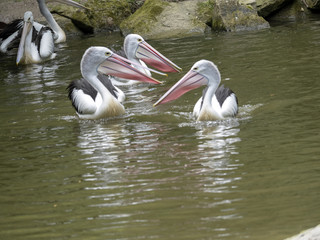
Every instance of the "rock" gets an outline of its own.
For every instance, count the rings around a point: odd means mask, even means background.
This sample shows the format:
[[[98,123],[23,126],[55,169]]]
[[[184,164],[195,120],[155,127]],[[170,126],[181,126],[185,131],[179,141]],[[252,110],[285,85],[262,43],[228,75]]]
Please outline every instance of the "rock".
[[[258,13],[260,16],[264,17],[264,18],[269,16],[277,11],[286,5],[291,2],[293,2],[293,0],[256,0],[256,5]]]
[[[65,17],[71,19],[74,24],[80,29],[89,33],[96,31],[107,30],[119,30],[119,24],[131,14],[131,9],[132,5],[126,0],[110,0],[106,1],[94,0],[88,0],[84,5],[90,9],[90,11],[80,11],[76,9],[59,5],[52,10],[60,15]]]
[[[204,34],[206,28],[206,24],[197,18],[197,3],[202,2],[206,0],[193,0],[177,2],[170,2],[159,0],[146,0],[143,6],[127,19],[120,24],[120,28],[124,35],[131,33],[137,33],[143,36],[147,39],[152,38],[184,37],[186,36]]]
[[[320,10],[320,0],[303,0],[304,3],[309,9],[314,10]]]
[[[287,5],[280,10],[268,17],[268,21],[272,22],[276,22],[277,24],[284,23],[293,22],[304,21],[309,13],[303,3],[299,1],[295,1],[292,3]]]
[[[0,2],[0,22],[8,23],[15,19],[22,19],[26,11],[32,11],[35,21],[47,25],[46,19],[42,15],[40,12],[37,1],[33,0],[16,1],[12,0],[9,0]],[[68,9],[69,12],[83,11],[76,8],[68,6],[64,4],[56,3],[49,3],[48,8],[53,11],[54,17],[58,23],[67,34],[79,34],[79,31],[74,25],[71,18],[67,15],[62,17],[56,14],[54,14],[63,9]],[[82,3],[84,2],[79,1]]]
[[[258,15],[256,10],[250,5],[242,5],[236,0],[216,0],[215,5],[213,8],[212,29],[215,30],[237,31],[248,30],[258,30],[270,27],[269,23],[264,19]]]
[[[1,1],[0,4],[0,22],[8,23],[16,19],[23,19],[24,13],[27,11],[32,11],[34,19],[39,22],[41,22],[45,21],[45,18],[41,15],[37,2],[38,1],[32,0],[19,1],[19,2],[11,0],[6,0],[8,1]]]
[[[319,225],[315,227],[304,231],[297,235],[286,239],[284,240],[319,240],[320,238],[320,225]]]

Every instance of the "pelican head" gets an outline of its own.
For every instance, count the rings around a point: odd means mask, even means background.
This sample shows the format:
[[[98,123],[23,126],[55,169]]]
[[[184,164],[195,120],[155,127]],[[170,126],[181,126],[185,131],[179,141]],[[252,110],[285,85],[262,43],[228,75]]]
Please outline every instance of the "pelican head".
[[[110,49],[103,47],[91,47],[87,49],[81,60],[81,71],[84,78],[88,79],[92,77],[93,75],[97,75],[97,73],[114,76],[122,78],[135,80],[145,82],[157,84],[162,83],[157,80],[141,72],[135,68],[130,65],[135,63],[128,62],[128,60],[114,53]]]
[[[26,39],[33,26],[34,19],[31,11],[27,11],[24,15],[24,24],[22,33],[18,50],[16,62],[17,66],[20,63],[24,55],[24,52]]]
[[[200,60],[194,64],[190,70],[171,88],[154,104],[154,106],[174,100],[178,98],[187,92],[193,89],[206,85],[211,86],[217,88],[221,80],[220,73],[217,67],[213,62],[206,60]]]
[[[126,54],[129,59],[139,59],[161,71],[168,72],[180,72],[181,68],[179,67],[160,53],[145,41],[140,35],[136,34],[130,34],[126,36],[124,43],[124,50]]]

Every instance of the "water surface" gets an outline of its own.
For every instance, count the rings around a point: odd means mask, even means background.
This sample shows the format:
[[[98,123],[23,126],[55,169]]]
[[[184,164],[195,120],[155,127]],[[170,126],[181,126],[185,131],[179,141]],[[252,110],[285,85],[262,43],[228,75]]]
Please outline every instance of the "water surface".
[[[222,239],[279,240],[320,223],[319,113],[320,97],[319,67],[320,45],[320,18],[306,22],[274,27],[266,31],[212,34],[201,37],[148,41],[153,46],[184,69],[180,74],[169,74],[168,78],[157,77],[165,83],[159,86],[142,84],[121,87],[126,94],[126,114],[117,118],[95,121],[79,120],[67,97],[66,87],[70,81],[80,77],[79,65],[82,54],[88,46],[99,45],[120,48],[124,39],[119,34],[69,38],[67,43],[59,46],[57,57],[51,61],[40,64],[15,67],[15,56],[0,56],[0,111],[1,115],[0,196],[0,239],[48,239],[52,240],[71,239],[176,239]],[[240,108],[239,115],[234,119],[214,122],[198,123],[193,118],[191,112],[202,91],[198,89],[188,93],[176,101],[155,108],[151,105],[188,70],[198,59],[207,59],[215,62],[219,68],[222,76],[222,83],[231,88],[238,96]]]

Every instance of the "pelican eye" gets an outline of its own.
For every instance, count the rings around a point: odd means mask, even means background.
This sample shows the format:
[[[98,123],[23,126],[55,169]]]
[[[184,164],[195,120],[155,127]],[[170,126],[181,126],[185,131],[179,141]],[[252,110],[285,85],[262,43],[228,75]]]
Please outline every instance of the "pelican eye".
[[[107,56],[111,56],[111,52],[105,52],[106,57]]]
[[[139,37],[138,42],[141,42],[144,41],[140,38]]]
[[[194,67],[193,70],[196,71],[200,68],[197,67]]]

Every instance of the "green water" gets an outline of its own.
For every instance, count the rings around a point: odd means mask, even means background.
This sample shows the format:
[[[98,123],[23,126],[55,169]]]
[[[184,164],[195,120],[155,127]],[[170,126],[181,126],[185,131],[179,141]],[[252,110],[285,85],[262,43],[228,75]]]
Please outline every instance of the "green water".
[[[69,38],[67,44],[60,45],[57,58],[44,64],[15,67],[15,56],[0,56],[0,141],[1,145],[0,166],[0,239],[48,239],[52,240],[133,239],[212,239],[281,240],[320,223],[320,167],[319,163],[320,149],[319,121],[320,89],[320,19],[314,19],[304,23],[276,26],[268,30],[253,32],[210,34],[204,37],[150,41],[149,43],[170,59],[184,69],[180,74],[171,73],[167,78],[157,77],[165,83],[159,86],[140,84],[129,87],[121,87],[126,94],[126,115],[117,118],[98,121],[87,121],[79,120],[67,97],[66,87],[70,81],[80,77],[79,65],[82,54],[88,46],[99,45],[120,48],[124,39],[119,35]],[[222,82],[236,93],[239,99],[240,111],[237,118],[218,122],[197,123],[191,115],[194,104],[201,95],[202,89],[195,90],[172,102],[155,108],[151,106],[171,86],[199,59],[213,60],[218,66],[222,76]]]

